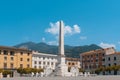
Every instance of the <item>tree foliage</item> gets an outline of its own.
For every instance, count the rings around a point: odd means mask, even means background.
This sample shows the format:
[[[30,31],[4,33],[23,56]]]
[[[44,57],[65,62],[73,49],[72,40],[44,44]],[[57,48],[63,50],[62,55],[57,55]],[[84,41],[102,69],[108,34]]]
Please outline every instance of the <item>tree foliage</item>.
[[[96,74],[99,74],[100,72],[109,71],[116,71],[120,70],[120,65],[115,66],[117,65],[112,65],[114,66],[103,67],[97,68],[95,71]]]
[[[79,72],[86,72],[81,68],[79,68]]]
[[[2,74],[3,72],[3,76],[4,75],[12,74],[12,71],[8,70],[3,70]]]
[[[0,73],[3,72],[3,69],[0,69]]]
[[[38,73],[45,71],[42,69],[30,68],[18,68],[17,71],[18,73],[23,74],[29,74],[33,72],[35,73],[39,72]]]

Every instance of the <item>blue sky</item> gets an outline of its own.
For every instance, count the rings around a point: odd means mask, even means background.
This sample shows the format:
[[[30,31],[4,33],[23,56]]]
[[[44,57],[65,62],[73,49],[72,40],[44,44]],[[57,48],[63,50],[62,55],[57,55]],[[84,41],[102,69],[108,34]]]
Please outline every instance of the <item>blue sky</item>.
[[[114,46],[119,52],[120,48],[120,0],[1,0],[0,3],[0,45],[11,46],[24,42],[31,41],[38,43],[39,42],[45,42],[49,44],[52,44],[56,45],[58,40],[58,34],[53,32],[57,29],[57,25],[59,20],[63,20],[65,25],[66,30],[65,39],[65,44],[72,45],[82,45],[80,46],[85,45],[94,44],[92,43],[99,45],[103,47],[109,47]]]

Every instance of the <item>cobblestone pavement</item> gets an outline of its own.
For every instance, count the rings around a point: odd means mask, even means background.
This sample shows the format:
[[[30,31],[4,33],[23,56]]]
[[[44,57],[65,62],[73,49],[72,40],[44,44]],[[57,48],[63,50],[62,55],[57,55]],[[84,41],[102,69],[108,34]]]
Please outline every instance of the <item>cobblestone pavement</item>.
[[[0,79],[1,80],[120,80],[120,75],[118,76],[101,76],[87,77],[80,76],[78,77],[20,77],[10,78],[6,78]]]

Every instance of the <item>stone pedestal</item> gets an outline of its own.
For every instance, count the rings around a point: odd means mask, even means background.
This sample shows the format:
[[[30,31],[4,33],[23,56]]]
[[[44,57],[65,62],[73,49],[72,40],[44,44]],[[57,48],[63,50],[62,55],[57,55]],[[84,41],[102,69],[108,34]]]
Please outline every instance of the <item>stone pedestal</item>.
[[[0,74],[0,78],[3,78],[3,76],[1,72]]]
[[[8,73],[7,78],[10,78],[10,74],[9,75]]]
[[[59,59],[58,60],[62,62],[58,65],[57,72],[57,74],[55,75],[60,76],[66,76],[64,75],[68,73],[68,67],[65,63],[65,57],[59,57]]]

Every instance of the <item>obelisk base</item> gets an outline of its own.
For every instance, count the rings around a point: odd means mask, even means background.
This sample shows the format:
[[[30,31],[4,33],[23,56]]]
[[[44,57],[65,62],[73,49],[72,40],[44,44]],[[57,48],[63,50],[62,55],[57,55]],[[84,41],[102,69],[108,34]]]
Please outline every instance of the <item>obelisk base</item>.
[[[58,66],[57,73],[56,75],[59,76],[65,76],[66,73],[68,73],[68,67],[65,63],[65,57],[60,57],[61,62],[60,63]]]

